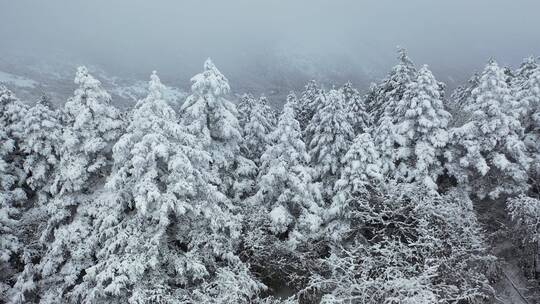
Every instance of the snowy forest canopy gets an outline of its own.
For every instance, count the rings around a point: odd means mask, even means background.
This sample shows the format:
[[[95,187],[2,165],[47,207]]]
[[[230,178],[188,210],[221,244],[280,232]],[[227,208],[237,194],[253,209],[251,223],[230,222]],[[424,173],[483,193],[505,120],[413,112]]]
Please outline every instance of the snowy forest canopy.
[[[272,108],[264,97],[256,98],[248,94],[232,103],[228,80],[209,59],[205,62],[203,71],[192,78],[191,94],[177,110],[167,101],[157,72],[151,73],[147,96],[126,113],[114,108],[109,95],[84,66],[77,69],[74,94],[61,109],[54,108],[46,94],[31,107],[22,102],[7,88],[0,87],[0,303],[389,303],[495,303],[503,277],[490,240],[500,229],[487,226],[496,220],[478,209],[502,205],[502,219],[508,220],[507,236],[519,250],[522,273],[531,280],[539,279],[540,167],[540,63],[531,57],[516,69],[502,67],[492,60],[465,84],[446,97],[445,84],[437,80],[428,66],[416,66],[401,48],[398,61],[386,77],[362,94],[349,83],[328,90],[311,80],[302,92],[288,94],[283,110]]]

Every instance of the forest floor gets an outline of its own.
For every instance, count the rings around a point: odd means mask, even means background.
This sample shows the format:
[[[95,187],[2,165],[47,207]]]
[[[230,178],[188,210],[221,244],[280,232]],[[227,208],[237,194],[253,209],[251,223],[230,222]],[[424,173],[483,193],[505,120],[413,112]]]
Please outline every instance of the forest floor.
[[[523,258],[525,258],[519,245],[513,240],[512,233],[510,229],[510,223],[505,206],[505,200],[487,200],[475,201],[475,208],[478,219],[487,233],[487,240],[490,246],[491,254],[497,258],[497,265],[498,275],[495,281],[492,285],[495,290],[495,303],[508,304],[536,304],[540,303],[540,287],[536,281],[527,279],[520,265]]]

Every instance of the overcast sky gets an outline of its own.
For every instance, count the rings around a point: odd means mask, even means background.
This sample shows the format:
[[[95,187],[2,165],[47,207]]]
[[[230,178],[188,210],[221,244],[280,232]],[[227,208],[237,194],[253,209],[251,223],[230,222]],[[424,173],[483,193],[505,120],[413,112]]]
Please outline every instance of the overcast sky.
[[[290,0],[246,1],[102,0],[83,1],[63,0],[0,0],[0,55],[19,54],[44,58],[63,56],[76,58],[80,63],[102,65],[117,71],[147,75],[150,70],[156,69],[165,74],[187,79],[200,70],[203,60],[210,56],[230,79],[248,78],[254,73],[275,73],[295,67],[321,77],[343,73],[349,78],[357,74],[384,75],[395,62],[396,45],[408,48],[411,56],[417,64],[429,64],[441,80],[467,75],[483,66],[489,57],[494,57],[502,64],[517,65],[523,57],[540,54],[540,0],[414,0],[400,1]]]

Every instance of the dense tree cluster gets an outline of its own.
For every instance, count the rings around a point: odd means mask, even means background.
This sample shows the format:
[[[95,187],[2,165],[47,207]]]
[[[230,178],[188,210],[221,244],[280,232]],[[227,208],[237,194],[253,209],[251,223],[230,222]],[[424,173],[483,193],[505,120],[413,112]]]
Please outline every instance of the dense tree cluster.
[[[234,104],[227,79],[210,60],[205,61],[203,71],[192,78],[191,93],[177,113],[169,104],[156,71],[150,75],[148,94],[125,115],[113,106],[110,96],[84,66],[77,69],[75,83],[78,87],[62,109],[54,109],[46,96],[28,107],[3,86],[0,92],[0,303],[414,303],[479,303],[494,298],[490,282],[493,263],[473,207],[474,200],[507,200],[507,210],[520,241],[528,246],[538,263],[530,272],[540,276],[540,67],[535,59],[528,59],[515,71],[501,67],[492,60],[464,86],[445,97],[445,87],[426,66],[417,68],[403,49],[399,49],[398,64],[364,96],[349,83],[329,90],[312,80],[298,95],[291,91],[279,112],[271,107],[266,98],[245,94]]]

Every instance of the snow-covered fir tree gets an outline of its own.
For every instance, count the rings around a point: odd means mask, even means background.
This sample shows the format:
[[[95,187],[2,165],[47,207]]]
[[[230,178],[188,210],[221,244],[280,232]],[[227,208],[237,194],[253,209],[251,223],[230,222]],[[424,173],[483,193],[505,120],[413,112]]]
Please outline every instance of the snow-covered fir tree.
[[[277,125],[277,121],[279,116],[279,114],[270,104],[268,99],[265,95],[261,95],[258,101],[259,103],[262,107],[264,114],[267,118],[270,123],[271,126],[274,127]]]
[[[443,171],[441,160],[444,149],[448,141],[448,133],[447,128],[451,115],[445,110],[442,99],[443,95],[439,84],[427,66],[423,66],[418,72],[417,79],[408,85],[403,97],[397,104],[395,110],[396,131],[400,136],[398,140],[396,177],[406,182],[418,182],[433,190],[437,189],[437,178]]]
[[[296,109],[297,112],[296,117],[300,124],[301,130],[304,131],[313,117],[323,97],[323,90],[319,86],[315,80],[311,80],[305,87],[299,99],[297,108]]]
[[[350,123],[353,128],[354,134],[360,134],[366,132],[367,128],[371,126],[371,118],[369,114],[366,110],[366,107],[362,98],[361,94],[353,87],[351,82],[347,82],[344,86],[340,88],[340,92],[343,94],[345,103],[346,105]]]
[[[35,105],[28,110],[23,121],[20,122],[22,135],[20,146],[21,152],[25,154],[23,166],[27,176],[26,183],[32,190],[37,192],[42,195],[48,195],[50,192],[51,180],[54,176],[54,171],[59,159],[59,150],[62,144],[62,127],[60,114],[57,110],[52,109],[48,97],[42,96]]]
[[[36,285],[34,281],[37,274],[35,262],[43,255],[42,246],[38,245],[41,230],[47,219],[46,207],[51,197],[50,190],[51,179],[58,161],[58,152],[61,142],[61,133],[62,129],[59,112],[52,109],[48,97],[44,96],[34,106],[28,109],[23,120],[18,122],[18,126],[21,136],[19,143],[19,149],[24,158],[22,166],[26,175],[24,185],[29,193],[30,200],[21,215],[19,229],[25,245],[19,257],[24,264],[24,270],[18,275],[13,288],[8,292],[10,303],[27,303],[34,300]]]
[[[380,84],[371,87],[370,92],[367,96],[365,102],[374,122],[379,125],[379,121],[384,114],[393,117],[395,105],[401,100],[408,85],[416,80],[417,76],[417,70],[414,64],[408,56],[407,52],[404,48],[399,48],[398,53],[398,57],[399,63],[395,66],[394,66],[389,74]]]
[[[329,231],[332,239],[341,239],[345,235],[350,232],[350,221],[353,220],[356,207],[356,204],[360,204],[365,202],[365,197],[384,180],[381,171],[381,160],[379,154],[369,133],[362,133],[357,136],[343,159],[343,168],[341,172],[341,176],[334,186],[335,194],[330,207],[326,212],[326,219],[331,222]]]
[[[111,161],[110,157],[112,146],[119,137],[123,126],[119,111],[111,104],[111,96],[102,88],[101,83],[90,74],[85,66],[77,68],[75,83],[80,87],[74,92],[74,96],[67,101],[64,108],[64,113],[66,124],[62,137],[62,146],[59,151],[61,156],[54,183],[54,191],[59,193],[79,191],[88,186],[88,182],[93,178],[107,176]]]
[[[6,88],[0,85],[0,236],[0,302],[8,302],[9,291],[14,283],[16,277],[25,261],[22,256],[24,245],[20,228],[21,213],[27,208],[26,194],[22,187],[25,181],[25,176],[22,165],[22,158],[19,148],[21,137],[20,121],[25,114],[27,108]]]
[[[257,179],[257,193],[248,200],[245,225],[246,233],[243,244],[243,253],[253,268],[270,286],[274,291],[285,288],[299,290],[305,285],[309,273],[317,265],[313,258],[317,256],[315,246],[318,233],[323,220],[322,215],[321,200],[318,187],[312,183],[312,174],[309,165],[309,157],[302,139],[299,121],[295,120],[294,105],[288,102],[279,118],[277,128],[269,135],[270,145],[261,157],[261,165],[259,175]]]
[[[252,108],[256,103],[256,99],[254,98],[252,94],[243,94],[239,100],[238,105],[237,103],[238,121],[241,128],[244,128],[245,124],[249,121]]]
[[[537,68],[534,72],[528,75],[528,79],[517,89],[516,88],[519,107],[520,121],[524,131],[524,138],[523,140],[526,146],[528,154],[532,161],[531,162],[529,177],[529,182],[536,192],[540,192],[540,182],[538,182],[540,175],[540,68]]]
[[[62,142],[59,150],[60,160],[55,170],[52,189],[53,198],[46,204],[47,224],[41,233],[41,242],[47,247],[36,269],[38,279],[36,283],[41,303],[54,303],[60,299],[66,298],[72,301],[71,294],[67,296],[68,291],[77,292],[72,290],[84,274],[85,269],[94,264],[97,237],[92,235],[91,224],[97,200],[103,199],[100,195],[101,184],[108,175],[112,166],[112,147],[120,136],[124,125],[119,112],[111,103],[111,96],[101,87],[101,83],[89,74],[85,67],[79,67],[74,82],[80,86],[75,91],[74,96],[67,101],[64,108],[65,124],[62,135]]]
[[[348,117],[347,108],[342,94],[336,90],[330,90],[320,102],[318,109],[305,131],[310,134],[309,152],[312,166],[314,170],[314,180],[322,183],[323,193],[327,199],[333,196],[333,185],[340,176],[341,168],[341,162],[351,143],[354,139],[353,129],[349,122]]]
[[[400,134],[397,133],[395,125],[392,122],[392,118],[385,115],[379,120],[378,126],[373,131],[373,139],[376,147],[379,152],[380,159],[381,173],[385,178],[394,176],[396,167],[397,151],[397,143],[402,141]]]
[[[268,139],[269,133],[273,130],[274,126],[272,114],[269,111],[266,104],[261,100],[253,105],[249,114],[249,119],[245,124],[243,130],[243,142],[242,146],[243,154],[249,159],[258,165],[260,162],[260,157],[266,149],[269,141]]]
[[[469,112],[471,116],[465,124],[451,130],[451,147],[444,153],[448,160],[446,167],[451,175],[455,177],[460,184],[481,198],[487,196],[495,198],[502,194],[515,194],[527,190],[527,171],[529,167],[530,159],[527,155],[525,146],[522,140],[523,128],[514,114],[518,109],[518,103],[512,95],[507,83],[505,74],[495,61],[491,61],[485,68],[479,81],[479,85],[471,93],[471,104],[465,107],[465,111]]]
[[[212,160],[212,168],[213,184],[218,186],[219,190],[229,196],[238,198],[249,194],[254,184],[249,179],[253,176],[256,168],[253,162],[240,155],[240,146],[242,142],[242,131],[238,122],[236,106],[226,98],[230,91],[230,87],[227,79],[217,68],[209,58],[204,62],[204,71],[192,77],[192,94],[186,100],[182,107],[182,120],[192,134],[202,140],[204,149],[209,152]]]
[[[513,73],[515,77],[512,80],[512,87],[519,90],[531,77],[534,73],[540,69],[540,65],[538,61],[539,58],[531,57],[527,57],[529,58],[524,59],[518,68]]]
[[[300,104],[300,102],[296,94],[293,91],[289,92],[289,93],[286,98],[286,103],[290,104],[292,107],[295,113],[296,117],[295,117],[298,121],[298,116]]]
[[[318,200],[317,189],[311,182],[311,172],[309,166],[309,158],[302,138],[299,124],[295,117],[293,105],[287,103],[279,119],[277,127],[269,136],[270,145],[261,157],[261,166],[258,179],[258,190],[253,199],[257,205],[263,206],[267,212],[272,225],[270,230],[274,233],[283,233],[287,231],[294,231],[299,234],[304,233],[316,232],[321,222],[321,211]]]

